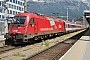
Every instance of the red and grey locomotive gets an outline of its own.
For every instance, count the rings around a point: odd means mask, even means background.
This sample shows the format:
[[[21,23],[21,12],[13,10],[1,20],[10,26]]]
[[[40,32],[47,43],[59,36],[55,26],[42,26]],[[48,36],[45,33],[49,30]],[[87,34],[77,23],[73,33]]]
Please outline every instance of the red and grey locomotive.
[[[31,39],[34,38],[37,40],[36,38],[38,38],[42,39],[48,36],[52,36],[56,34],[60,34],[62,31],[62,33],[65,32],[65,28],[64,23],[63,21],[57,20],[57,18],[55,18],[48,16],[35,13],[27,12],[23,12],[25,13],[20,13],[15,15],[13,20],[12,21],[11,25],[9,26],[9,30],[7,34],[5,35],[6,41],[7,42],[12,42],[13,44],[16,43],[16,44],[21,43],[31,42],[35,41]]]

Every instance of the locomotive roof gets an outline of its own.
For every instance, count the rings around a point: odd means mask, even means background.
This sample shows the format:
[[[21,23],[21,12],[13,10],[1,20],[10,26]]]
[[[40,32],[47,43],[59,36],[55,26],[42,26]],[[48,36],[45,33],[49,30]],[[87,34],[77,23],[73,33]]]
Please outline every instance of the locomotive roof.
[[[23,12],[23,13],[30,14],[34,14],[38,16],[42,16],[48,18],[46,17],[56,19],[59,21],[65,22],[67,24],[75,25],[79,25],[81,24],[77,24],[74,22],[67,21],[62,19],[51,16],[50,16],[43,14],[32,12]],[[18,13],[21,14],[22,14],[22,13]],[[16,15],[18,15],[17,13]]]

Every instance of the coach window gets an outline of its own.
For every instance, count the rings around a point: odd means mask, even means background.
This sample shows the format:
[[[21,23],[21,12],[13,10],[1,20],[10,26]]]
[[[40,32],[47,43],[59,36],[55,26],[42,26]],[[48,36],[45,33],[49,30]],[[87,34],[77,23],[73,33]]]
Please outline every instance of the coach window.
[[[34,23],[34,18],[31,18],[29,23],[32,24]]]
[[[67,28],[67,24],[65,24],[66,29]]]
[[[68,24],[65,24],[65,27],[68,28]]]

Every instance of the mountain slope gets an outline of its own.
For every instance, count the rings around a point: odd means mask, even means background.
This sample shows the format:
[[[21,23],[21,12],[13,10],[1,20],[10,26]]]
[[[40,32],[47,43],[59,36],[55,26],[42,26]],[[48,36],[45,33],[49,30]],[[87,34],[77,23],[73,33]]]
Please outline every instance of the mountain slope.
[[[84,10],[89,9],[89,5],[88,7],[87,4],[86,4],[81,1],[80,2],[76,1],[67,1],[53,2],[55,3],[51,2],[50,3],[48,2],[40,2],[28,1],[27,4],[28,5],[27,10],[31,12],[35,12],[44,14],[48,15],[59,16],[66,16],[67,12],[67,8],[68,6],[68,11],[69,19],[73,19],[78,17],[79,16],[83,16],[83,12]],[[54,14],[53,15],[53,13],[54,13]],[[55,15],[55,13],[56,13],[56,14]],[[58,13],[58,14],[57,15],[57,13]]]

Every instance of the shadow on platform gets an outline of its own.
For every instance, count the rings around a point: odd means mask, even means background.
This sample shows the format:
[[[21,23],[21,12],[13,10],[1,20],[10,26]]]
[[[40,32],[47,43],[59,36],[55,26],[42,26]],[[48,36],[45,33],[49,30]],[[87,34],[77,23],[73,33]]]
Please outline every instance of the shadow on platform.
[[[90,36],[90,27],[85,34],[82,36]]]

